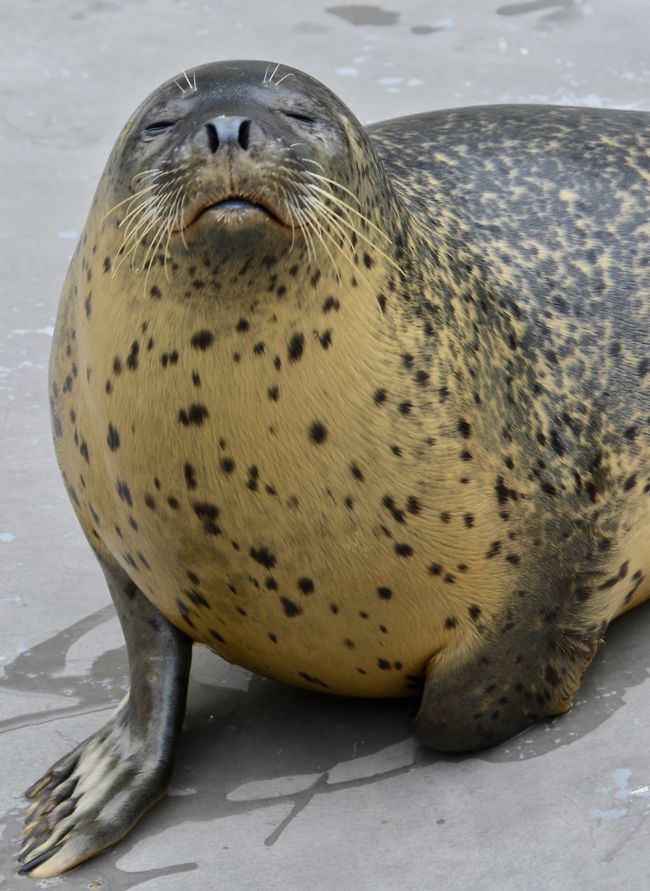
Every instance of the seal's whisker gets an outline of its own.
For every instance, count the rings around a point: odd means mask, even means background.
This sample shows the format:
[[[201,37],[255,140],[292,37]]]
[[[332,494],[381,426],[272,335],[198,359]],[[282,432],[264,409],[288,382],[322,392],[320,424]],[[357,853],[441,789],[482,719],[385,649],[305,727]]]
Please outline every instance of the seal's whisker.
[[[155,184],[152,184],[127,197],[111,207],[102,218],[103,223],[113,212],[126,203],[133,201],[155,188]]]
[[[349,253],[354,256],[355,248],[350,233],[343,226],[333,210],[323,203],[319,207],[320,212],[326,219],[331,227],[338,235],[343,243],[337,247],[347,256],[343,248],[347,246]]]
[[[134,185],[139,179],[149,177],[154,177],[166,172],[160,168],[151,168],[140,172],[134,175],[131,181],[131,185]]]
[[[360,211],[349,204],[330,190],[324,189],[314,183],[308,183],[309,188],[327,195],[333,201],[348,212],[352,213],[383,237],[385,240],[390,241],[390,236],[378,226],[373,221]],[[312,178],[322,179],[319,175],[309,171],[305,171],[306,175]],[[332,181],[330,182],[348,191],[346,188]]]
[[[136,243],[137,239],[134,237],[144,223],[152,219],[151,207],[157,199],[152,199],[151,203],[144,205],[138,209],[138,213],[129,223],[123,235],[122,242],[118,250],[118,254],[122,254],[123,259],[131,250],[127,251],[127,246],[130,246],[131,242]],[[121,262],[114,266],[114,273],[120,268]]]
[[[289,219],[292,231],[292,238],[289,253],[290,255],[292,253],[295,243],[295,227],[294,216],[292,212],[293,208],[293,203],[290,199],[288,194],[286,188],[282,186],[281,187],[277,181],[274,184],[284,197],[285,203],[289,205]]]
[[[157,244],[161,234],[165,233],[168,212],[173,199],[173,195],[167,192],[161,199],[160,205],[156,208],[155,222],[159,223],[159,228],[153,237],[143,263],[143,269],[147,262],[152,248]]]
[[[160,222],[162,235],[167,231],[167,226],[174,217],[175,202],[182,189],[186,173],[179,167],[164,172],[171,177],[164,185],[157,183],[155,193],[149,195],[136,207],[130,208],[120,226],[126,225],[122,244],[119,249],[123,254],[122,260],[114,267],[113,274],[117,273],[127,258],[131,256],[131,266],[135,271],[135,259],[139,245],[150,231]],[[154,241],[159,236],[157,232]],[[167,276],[166,264],[164,269]]]
[[[308,217],[312,222],[314,227],[315,233],[321,242],[329,257],[335,270],[338,281],[341,282],[341,275],[339,267],[327,244],[325,242],[323,236],[326,236],[338,252],[345,253],[327,228],[323,226],[323,223],[320,217],[320,213],[322,206],[322,201],[318,198],[308,200],[306,207]]]
[[[277,73],[281,63],[277,63],[276,66],[269,79],[269,83],[273,84],[273,79],[276,73]]]
[[[152,181],[142,188],[113,205],[106,213],[102,219],[102,223],[116,210],[123,205],[130,203],[145,194],[155,189],[160,188],[161,182],[155,182],[165,175],[170,175],[177,172],[180,168],[175,168],[171,170],[163,170],[159,168],[151,168],[151,169],[143,171],[133,177],[131,181],[131,185],[135,185],[136,181],[145,177],[149,177]]]
[[[120,261],[114,268],[116,274],[129,256],[133,259],[131,265],[135,272],[134,264],[135,254],[142,241],[146,236],[155,226],[157,222],[156,214],[148,211],[143,212],[142,216],[131,233],[126,234],[120,249],[125,251]],[[127,251],[126,249],[128,243],[132,242]]]
[[[265,73],[263,79],[262,83],[265,84],[267,83],[268,74],[270,66],[271,65],[267,65]]]
[[[166,193],[158,191],[155,195],[150,195],[136,208],[130,208],[125,216],[119,225],[122,227],[126,221],[140,209],[153,200],[154,201],[162,197]],[[178,180],[162,185],[162,189],[174,188],[177,181]],[[149,190],[154,188],[160,190],[162,184],[156,183],[141,192],[149,191]],[[178,173],[178,169],[171,171],[167,171],[168,174]],[[131,198],[135,200],[139,193],[138,193]]]
[[[134,207],[127,208],[127,211],[122,219],[118,224],[118,228],[121,229],[126,225],[125,233],[128,233],[133,217],[137,217],[142,210],[151,207],[158,199],[158,195],[150,195],[139,204]]]
[[[194,88],[192,82],[189,77],[187,73],[184,69],[181,69],[183,75],[188,85],[189,91],[192,91]]]
[[[331,193],[311,184],[306,187],[310,190],[314,190],[325,195],[334,205],[339,207],[345,213],[351,213],[358,217],[369,225],[383,236],[387,240],[389,240],[389,236],[381,230],[365,216]],[[352,226],[352,222],[349,221],[350,228],[354,230],[358,237],[362,239],[381,255],[386,261],[397,269],[401,273],[401,268],[393,258],[380,249],[374,241],[357,228]]]
[[[305,199],[310,208],[315,207],[325,213],[332,226],[347,245],[350,251],[354,253],[355,248],[349,233],[353,233],[359,238],[363,239],[389,262],[394,263],[391,258],[382,252],[372,240],[359,231],[352,221],[350,217],[346,215],[348,211],[355,212],[355,210],[328,189],[323,188],[315,183],[302,180],[295,168],[284,165],[278,165],[277,171],[298,175],[297,179],[292,184],[293,188]],[[337,211],[329,208],[321,196],[331,201]],[[332,238],[338,250],[342,250],[342,246]],[[357,216],[361,215],[356,211]]]
[[[183,196],[184,189],[184,185],[180,185],[174,194],[174,198],[172,206],[168,215],[167,226],[167,240],[165,244],[164,255],[164,272],[167,281],[170,281],[167,266],[167,258],[170,241],[174,230],[173,228],[177,215],[177,210]]]
[[[153,237],[144,259],[143,264],[143,269],[146,270],[143,288],[143,296],[146,296],[149,277],[152,268],[156,261],[156,255],[164,238],[166,229],[164,220],[160,225],[156,233]],[[163,257],[163,267],[165,261]]]
[[[343,248],[346,243],[351,253],[354,253],[355,249],[351,236],[346,230],[342,221],[337,215],[335,211],[331,208],[320,198],[313,198],[319,213],[324,216],[331,227],[335,229],[342,241],[344,245],[337,245],[341,251]]]
[[[301,156],[300,159],[301,162],[314,164],[316,166],[322,171],[326,170],[325,169],[324,165],[314,159],[307,158]],[[296,145],[304,144],[302,143],[297,143]],[[307,173],[310,171],[304,171]]]
[[[282,82],[284,80],[287,78],[295,76],[292,72],[290,72],[286,74],[276,83],[276,86],[279,86]]]
[[[328,237],[351,266],[356,276],[362,279],[371,289],[371,284],[364,272],[359,267],[353,259],[355,251],[354,246],[349,235],[343,229],[342,234],[346,239],[351,250],[350,253],[343,250],[343,248],[336,240],[329,230],[324,229],[324,234]],[[334,214],[334,211],[326,206],[320,199],[316,199],[318,203],[319,210],[323,213],[327,212],[330,215]],[[332,223],[334,222],[332,216],[326,217]]]
[[[354,201],[360,206],[362,205],[357,195],[348,188],[339,182],[323,175],[316,173],[313,171],[304,171],[305,175],[323,182],[331,186],[335,186],[351,196]]]
[[[310,207],[308,216],[310,221],[312,224],[314,233],[321,243],[331,261],[339,283],[341,280],[341,275],[337,264],[330,250],[323,237],[323,228],[315,212],[315,208]],[[338,244],[335,243],[337,248],[339,248]]]
[[[184,209],[185,203],[187,199],[187,194],[183,195],[178,215],[178,226],[183,244],[186,250],[189,250],[188,245],[184,234],[183,219]]]
[[[313,262],[312,257],[312,250],[314,253],[314,259],[315,257],[315,247],[309,229],[303,224],[304,216],[303,208],[294,203],[294,212],[299,226],[305,238],[305,243],[308,255],[308,262],[310,266]]]
[[[130,218],[124,231],[123,244],[127,243],[133,236],[141,226],[144,221],[155,218],[157,209],[160,206],[161,200],[159,196],[152,197],[150,200],[136,208],[131,219]]]
[[[339,215],[342,211],[337,208],[329,207],[320,196],[311,193],[306,196],[309,207],[322,214],[330,225],[344,242],[342,246],[327,228],[321,229],[336,248],[345,258],[351,266],[355,275],[367,284],[370,289],[371,284],[364,272],[354,260],[356,249],[352,239],[352,235],[361,236],[350,220]],[[373,248],[377,250],[376,245],[366,239]],[[344,250],[343,246],[347,245],[348,251]]]

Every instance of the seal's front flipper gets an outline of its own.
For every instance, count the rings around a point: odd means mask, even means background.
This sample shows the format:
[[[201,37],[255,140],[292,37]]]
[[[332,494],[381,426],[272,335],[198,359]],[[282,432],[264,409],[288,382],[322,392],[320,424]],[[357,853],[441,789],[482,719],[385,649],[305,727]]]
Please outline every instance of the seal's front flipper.
[[[107,723],[56,764],[25,793],[32,802],[27,811],[23,846],[19,855],[22,866],[20,872],[35,878],[49,877],[63,872],[118,841],[165,792],[171,770],[175,746],[183,721],[191,657],[191,640],[174,627],[159,613],[121,570],[103,566],[125,637],[129,661],[130,691]]]

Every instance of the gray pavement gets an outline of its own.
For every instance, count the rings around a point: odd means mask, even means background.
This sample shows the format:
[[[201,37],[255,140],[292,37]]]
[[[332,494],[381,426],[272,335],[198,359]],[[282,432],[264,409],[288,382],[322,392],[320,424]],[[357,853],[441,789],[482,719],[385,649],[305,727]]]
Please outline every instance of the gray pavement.
[[[120,632],[100,573],[69,508],[50,443],[46,380],[47,362],[59,289],[111,144],[130,112],[150,90],[183,67],[224,58],[271,58],[306,69],[337,91],[364,122],[440,107],[504,101],[599,105],[650,109],[650,21],[645,0],[511,3],[463,0],[390,2],[384,7],[283,0],[176,0],[1,0],[0,9],[1,58],[0,155],[2,178],[0,338],[0,889],[232,889],[236,891],[324,889],[565,890],[622,888],[639,891],[650,889],[650,646],[650,607],[642,607],[615,623],[570,715],[535,727],[503,747],[469,758],[442,757],[415,747],[407,732],[412,703],[331,699],[255,678],[204,651],[196,652],[186,727],[169,795],[115,848],[62,878],[37,882],[15,876],[12,855],[18,834],[21,793],[50,763],[99,726],[125,690],[126,663]]]

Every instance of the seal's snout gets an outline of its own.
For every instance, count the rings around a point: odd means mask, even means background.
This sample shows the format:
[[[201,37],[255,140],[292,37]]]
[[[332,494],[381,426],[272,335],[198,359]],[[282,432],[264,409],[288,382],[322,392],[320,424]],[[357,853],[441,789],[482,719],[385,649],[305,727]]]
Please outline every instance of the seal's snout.
[[[208,147],[212,154],[216,154],[220,148],[238,148],[244,151],[248,150],[250,139],[251,120],[241,116],[220,115],[205,123]]]

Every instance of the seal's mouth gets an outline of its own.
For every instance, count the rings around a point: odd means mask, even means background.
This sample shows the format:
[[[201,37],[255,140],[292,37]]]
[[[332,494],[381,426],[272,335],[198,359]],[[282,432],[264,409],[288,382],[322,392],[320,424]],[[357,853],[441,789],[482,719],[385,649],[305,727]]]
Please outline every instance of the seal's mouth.
[[[234,224],[248,222],[254,222],[256,217],[259,219],[266,218],[286,228],[287,224],[278,215],[274,209],[265,204],[260,203],[242,195],[230,195],[220,200],[197,208],[181,229],[186,230],[195,225],[198,221],[208,217],[213,217],[217,222]]]

